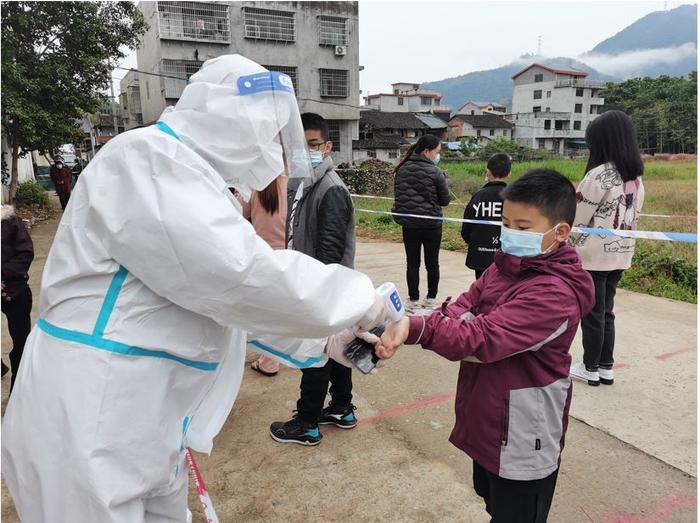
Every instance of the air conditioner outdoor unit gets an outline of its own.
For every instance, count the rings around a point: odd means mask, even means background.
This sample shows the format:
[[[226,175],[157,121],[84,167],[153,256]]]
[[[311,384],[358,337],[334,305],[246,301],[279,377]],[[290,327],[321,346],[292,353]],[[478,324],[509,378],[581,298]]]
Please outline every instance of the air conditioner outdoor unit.
[[[343,56],[347,55],[347,46],[342,45],[339,45],[335,46],[335,55],[338,56]]]

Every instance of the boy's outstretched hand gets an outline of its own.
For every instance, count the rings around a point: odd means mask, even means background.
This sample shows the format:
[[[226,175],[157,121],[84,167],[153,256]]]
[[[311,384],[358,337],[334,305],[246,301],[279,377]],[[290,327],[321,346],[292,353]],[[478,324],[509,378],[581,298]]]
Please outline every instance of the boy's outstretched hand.
[[[408,317],[404,317],[397,322],[388,324],[378,343],[375,348],[376,355],[383,359],[388,359],[392,357],[400,346],[403,345],[407,338],[409,333],[409,321]]]

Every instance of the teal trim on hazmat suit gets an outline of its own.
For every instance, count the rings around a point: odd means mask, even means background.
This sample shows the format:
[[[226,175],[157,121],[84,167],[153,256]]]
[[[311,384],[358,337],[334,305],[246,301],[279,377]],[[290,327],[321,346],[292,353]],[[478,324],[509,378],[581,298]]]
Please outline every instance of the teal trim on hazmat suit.
[[[184,448],[208,452],[231,409],[241,383],[248,333],[267,333],[279,342],[283,337],[323,338],[357,323],[374,303],[374,289],[368,277],[337,265],[326,265],[294,251],[274,251],[256,234],[228,189],[233,186],[244,194],[263,188],[285,170],[290,176],[311,176],[301,122],[288,77],[267,74],[261,66],[235,54],[210,60],[191,79],[176,106],[165,111],[158,125],[126,132],[110,141],[84,170],[61,220],[42,275],[39,321],[29,337],[2,428],[2,472],[22,522],[160,522],[185,520],[187,488]],[[256,346],[279,352],[287,364],[324,364],[323,343],[274,344],[255,334]]]

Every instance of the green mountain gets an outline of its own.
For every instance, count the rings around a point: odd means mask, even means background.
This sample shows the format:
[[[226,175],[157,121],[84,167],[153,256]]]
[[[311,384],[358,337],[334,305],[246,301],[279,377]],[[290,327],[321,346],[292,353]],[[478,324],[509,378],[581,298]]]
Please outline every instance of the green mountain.
[[[676,47],[689,42],[697,43],[697,5],[684,5],[668,11],[657,11],[644,16],[615,35],[601,42],[592,49],[589,53],[608,54],[618,54],[629,51],[634,51],[646,49],[657,49],[671,47]]]

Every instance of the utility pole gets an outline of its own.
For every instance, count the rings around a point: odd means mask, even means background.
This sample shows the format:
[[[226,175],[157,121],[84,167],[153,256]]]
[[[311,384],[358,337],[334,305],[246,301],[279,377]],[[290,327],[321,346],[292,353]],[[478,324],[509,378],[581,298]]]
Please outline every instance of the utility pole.
[[[113,83],[113,79],[110,79],[111,102],[111,108],[113,117],[114,135],[115,136],[119,134],[118,127],[118,121],[116,111],[114,89]]]

